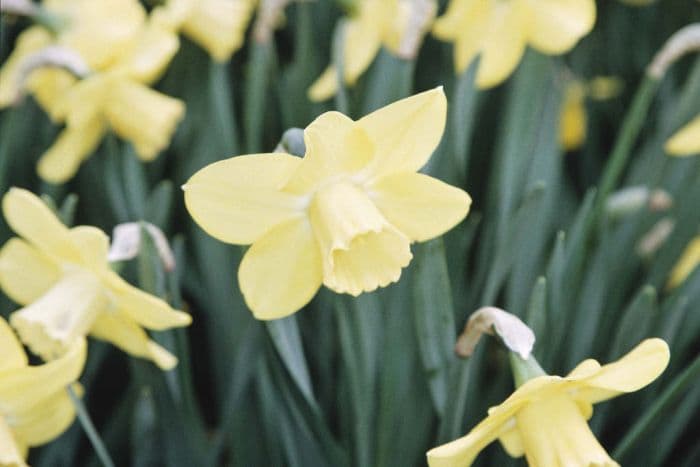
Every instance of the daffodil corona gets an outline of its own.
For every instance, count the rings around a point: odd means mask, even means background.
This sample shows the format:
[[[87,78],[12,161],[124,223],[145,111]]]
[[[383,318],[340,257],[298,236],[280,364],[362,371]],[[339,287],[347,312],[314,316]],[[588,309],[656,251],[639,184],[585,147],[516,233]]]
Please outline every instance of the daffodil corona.
[[[76,381],[83,369],[86,353],[86,344],[84,339],[77,339],[62,357],[51,362],[36,366],[29,366],[27,356],[10,328],[2,317],[0,319],[0,466],[26,467],[27,448],[48,443],[67,429],[75,418],[74,406],[65,388]]]
[[[322,284],[337,292],[358,295],[395,282],[411,259],[410,243],[439,236],[460,222],[467,214],[471,200],[464,191],[417,172],[428,160],[441,139],[446,119],[446,100],[442,89],[438,88],[401,100],[355,121],[337,112],[328,112],[318,117],[303,131],[306,150],[304,158],[278,153],[239,156],[210,165],[196,173],[184,186],[187,209],[199,225],[215,238],[233,244],[253,244],[242,260],[239,271],[239,284],[248,305],[258,319],[276,319],[295,312],[309,302]]]
[[[79,340],[88,334],[110,342],[131,355],[150,359],[163,369],[172,368],[177,362],[175,357],[150,339],[142,327],[159,330],[188,325],[191,320],[189,315],[171,308],[167,303],[132,286],[112,271],[107,260],[109,238],[99,229],[88,226],[66,228],[41,200],[26,190],[13,188],[3,197],[2,206],[6,222],[22,238],[11,238],[0,251],[0,285],[8,296],[24,307],[12,314],[10,320],[22,339],[32,351],[47,360],[63,355]]]
[[[566,377],[545,375],[536,377],[525,382],[503,403],[490,409],[487,417],[464,437],[433,449],[426,453],[430,467],[466,467],[472,464],[479,452],[492,442],[498,439],[511,457],[525,456],[530,467],[549,467],[554,466],[587,467],[591,466],[610,467],[619,466],[610,457],[592,433],[587,423],[593,412],[592,405],[626,393],[637,391],[654,381],[665,369],[669,360],[669,350],[667,344],[661,339],[654,338],[645,340],[618,361],[602,366],[596,361],[591,359],[583,361]]]
[[[596,16],[595,0],[452,0],[446,13],[435,21],[433,34],[440,39],[455,43],[454,52],[455,68],[458,73],[463,72],[476,57],[481,56],[475,82],[479,88],[488,88],[500,84],[514,71],[523,56],[527,44],[544,54],[562,54],[573,48],[578,41],[592,30]]]

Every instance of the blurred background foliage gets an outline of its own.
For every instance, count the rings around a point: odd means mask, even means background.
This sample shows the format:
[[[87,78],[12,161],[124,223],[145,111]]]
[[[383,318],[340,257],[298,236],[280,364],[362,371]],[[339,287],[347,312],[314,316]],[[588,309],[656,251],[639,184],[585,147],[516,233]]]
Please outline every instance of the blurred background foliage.
[[[175,272],[165,273],[149,245],[138,259],[123,265],[126,278],[193,314],[192,327],[153,334],[180,358],[179,366],[167,374],[93,339],[82,382],[87,406],[117,465],[190,465],[390,466],[423,465],[425,450],[463,434],[513,390],[507,355],[493,341],[482,344],[472,358],[460,361],[452,351],[456,337],[471,312],[483,304],[500,306],[524,319],[538,334],[534,353],[547,372],[563,374],[587,356],[606,362],[621,356],[647,335],[666,338],[673,352],[670,367],[652,387],[598,407],[591,424],[602,443],[623,466],[700,466],[700,269],[674,290],[665,286],[671,269],[700,225],[700,158],[670,158],[662,152],[665,140],[700,110],[700,58],[691,55],[673,66],[658,88],[617,189],[639,185],[666,190],[674,198],[671,208],[659,211],[643,206],[612,217],[595,191],[646,67],[666,39],[683,25],[700,20],[700,2],[687,0],[664,0],[636,9],[615,1],[599,1],[596,29],[565,57],[548,57],[529,50],[514,75],[504,85],[481,93],[472,88],[473,66],[462,76],[454,76],[451,46],[428,36],[416,61],[406,62],[383,51],[354,88],[347,90],[350,115],[355,118],[415,92],[444,84],[449,103],[447,132],[426,171],[467,190],[475,201],[466,221],[441,239],[413,246],[415,258],[397,285],[353,299],[323,291],[301,313],[268,324],[254,320],[237,289],[236,273],[242,250],[216,241],[198,228],[184,210],[180,185],[202,166],[233,155],[272,151],[286,128],[304,126],[335,103],[312,104],[305,91],[330,60],[333,29],[343,11],[338,1],[292,2],[273,41],[261,44],[250,37],[229,64],[215,64],[203,50],[182,38],[181,49],[157,88],[186,102],[187,112],[171,145],[154,163],[142,165],[129,145],[109,136],[68,185],[54,186],[38,181],[34,164],[59,131],[31,99],[0,113],[0,192],[17,185],[51,197],[75,223],[96,225],[109,232],[119,222],[145,220],[161,227],[171,240],[178,260]],[[564,154],[557,141],[563,90],[572,78],[587,80],[600,75],[618,76],[625,85],[620,96],[603,102],[587,101],[588,133],[582,149]],[[31,453],[32,466],[100,465],[77,422],[57,440]],[[661,219],[672,219],[675,229],[654,252],[640,253],[639,243]],[[493,444],[478,458],[477,465],[522,465]],[[5,60],[23,23],[2,21],[0,56]],[[3,297],[1,312],[5,317],[16,307]],[[7,225],[1,224],[0,239],[11,237]]]

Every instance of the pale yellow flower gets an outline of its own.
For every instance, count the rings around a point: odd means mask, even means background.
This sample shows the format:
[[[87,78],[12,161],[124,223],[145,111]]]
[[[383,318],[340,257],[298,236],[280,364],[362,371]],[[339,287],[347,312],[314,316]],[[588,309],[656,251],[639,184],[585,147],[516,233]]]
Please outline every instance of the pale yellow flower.
[[[435,21],[433,32],[440,39],[454,43],[455,68],[458,73],[463,72],[476,57],[480,57],[475,84],[480,88],[488,88],[500,84],[514,71],[521,59],[527,45],[544,54],[562,54],[573,48],[579,40],[591,31],[595,22],[596,8],[594,0],[452,0],[445,14]]]
[[[247,26],[253,13],[257,0],[168,0],[165,5],[153,11],[154,19],[160,23],[169,27],[173,30],[178,30],[205,49],[217,61],[226,61],[243,45]]]
[[[33,26],[22,33],[17,40],[16,47],[0,71],[0,108],[12,104],[20,93],[22,67],[29,56],[49,45],[61,45],[76,51],[92,70],[101,70],[110,65],[124,47],[129,46],[145,20],[146,12],[137,0],[45,0],[41,6],[50,14],[60,18],[65,27],[55,36],[49,31],[40,26]],[[49,114],[53,116],[53,106],[57,97],[74,83],[75,79],[66,71],[52,68],[37,70],[28,77],[26,85]]]
[[[573,467],[588,467],[592,465],[603,467],[619,466],[609,456],[591,431],[587,423],[593,412],[592,405],[626,393],[637,391],[654,381],[665,369],[669,360],[669,348],[661,338],[646,339],[634,349],[616,362],[601,366],[597,361],[590,359],[581,363],[566,377],[545,375],[534,378],[526,382],[501,404],[490,409],[487,417],[464,437],[433,449],[427,453],[429,467],[466,467],[472,464],[479,452],[492,442],[498,439],[511,457],[525,456],[531,467],[543,467],[563,465]]]
[[[571,151],[580,147],[585,139],[587,131],[587,115],[585,107],[585,99],[586,95],[585,88],[580,81],[572,80],[566,88],[560,118],[559,137],[559,141],[562,148],[567,151]]]
[[[410,23],[413,8],[411,0],[358,0],[356,4],[357,12],[353,17],[346,20],[343,41],[343,78],[345,83],[350,86],[354,85],[358,79],[368,68],[383,46],[393,53],[398,55],[400,45]],[[314,101],[323,101],[333,96],[337,90],[337,68],[331,64],[309,89],[308,94],[309,98]],[[435,9],[433,7],[430,19],[433,18]]]
[[[75,382],[83,369],[86,353],[85,339],[77,340],[61,358],[42,365],[29,366],[26,354],[4,319],[0,318],[0,466],[26,467],[27,448],[45,444],[58,436],[70,426],[75,417],[74,407],[66,390],[67,386]]]
[[[121,49],[109,67],[94,73],[70,87],[57,101],[53,107],[54,119],[65,122],[65,128],[39,161],[38,168],[39,175],[45,180],[54,183],[63,183],[75,174],[82,162],[94,152],[106,133],[110,129],[120,137],[132,143],[137,155],[144,161],[151,161],[168,145],[177,126],[184,114],[184,103],[178,99],[168,96],[147,87],[161,76],[179,47],[179,41],[174,33],[149,22],[139,32],[129,46]],[[43,81],[41,86],[50,86],[50,81]]]
[[[676,287],[686,280],[686,279],[700,264],[700,236],[697,236],[689,243],[671,272],[668,283],[668,287],[672,288]]]
[[[695,118],[673,135],[666,143],[665,150],[668,154],[676,156],[688,156],[696,154],[700,154],[700,113]]]
[[[198,224],[212,236],[225,242],[244,245],[251,244],[241,263],[238,276],[241,290],[249,307],[258,319],[276,319],[293,313],[310,301],[322,284],[337,292],[356,296],[397,281],[411,259],[410,243],[439,236],[460,222],[468,212],[471,200],[465,192],[426,175],[416,173],[428,160],[441,139],[446,120],[446,100],[442,89],[438,88],[401,100],[355,121],[337,112],[323,113],[304,130],[306,153],[304,159],[281,153],[239,156],[212,164],[197,172],[184,186],[187,209]]]
[[[46,360],[62,355],[84,336],[89,335],[108,341],[132,355],[153,360],[160,368],[171,369],[177,362],[176,358],[150,339],[142,327],[158,331],[191,323],[189,315],[171,308],[167,303],[132,286],[113,272],[107,260],[110,239],[100,230],[92,226],[65,227],[45,204],[29,191],[13,188],[3,197],[2,206],[6,222],[21,238],[16,237],[9,240],[0,251],[0,286],[11,299],[24,307],[10,315],[10,320],[22,339],[32,351]]]

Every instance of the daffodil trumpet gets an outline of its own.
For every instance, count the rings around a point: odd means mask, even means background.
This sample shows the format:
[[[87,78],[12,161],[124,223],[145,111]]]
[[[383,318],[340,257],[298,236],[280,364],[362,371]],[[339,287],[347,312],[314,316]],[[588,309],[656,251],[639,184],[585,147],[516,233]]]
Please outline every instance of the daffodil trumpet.
[[[178,360],[165,349],[150,339],[143,328],[161,330],[188,325],[192,321],[188,314],[173,309],[164,301],[142,291],[125,281],[112,270],[108,261],[109,239],[101,230],[90,226],[67,228],[39,198],[24,189],[13,188],[3,197],[2,208],[6,222],[20,236],[11,239],[0,249],[0,286],[8,296],[23,307],[11,315],[10,320],[23,342],[36,354],[47,360],[55,359],[68,352],[75,342],[89,335],[110,342],[133,356],[149,359],[163,369],[172,369]]]
[[[488,410],[488,416],[464,437],[428,451],[427,458],[430,467],[466,467],[472,464],[481,450],[497,439],[509,455],[516,458],[524,456],[531,467],[550,467],[555,466],[588,467],[592,465],[604,467],[619,467],[595,437],[587,423],[593,413],[593,404],[641,389],[656,379],[668,365],[670,355],[668,346],[662,339],[652,338],[644,341],[616,362],[601,366],[597,361],[590,359],[584,361],[565,377],[546,375],[532,356],[525,360],[514,353],[510,356],[518,389],[501,404]]]
[[[399,101],[355,121],[338,112],[328,112],[321,115],[304,130],[305,156],[301,158],[282,153],[245,155],[218,162],[201,169],[184,186],[186,207],[196,222],[213,237],[228,243],[243,245],[252,244],[243,257],[238,275],[241,290],[248,306],[258,319],[276,319],[292,314],[308,303],[323,284],[335,292],[356,296],[396,282],[412,258],[410,244],[439,236],[459,223],[469,211],[470,198],[464,191],[417,172],[428,160],[442,137],[446,115],[446,100],[441,87]]]

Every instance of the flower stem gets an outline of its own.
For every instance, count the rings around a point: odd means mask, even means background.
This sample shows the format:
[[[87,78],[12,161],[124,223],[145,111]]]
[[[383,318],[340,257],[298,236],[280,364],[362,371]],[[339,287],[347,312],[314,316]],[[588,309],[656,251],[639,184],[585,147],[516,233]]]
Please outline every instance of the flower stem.
[[[546,374],[532,354],[527,360],[520,357],[517,353],[510,351],[509,354],[509,358],[516,387],[522,386],[526,381]]]
[[[102,464],[106,467],[114,467],[114,463],[111,458],[101,438],[94,425],[84,404],[81,399],[76,393],[72,386],[68,386],[67,391],[76,410],[77,416],[96,453]]]
[[[347,93],[345,86],[344,53],[344,47],[346,24],[342,19],[336,27],[333,35],[332,52],[333,62],[336,68],[337,90],[335,100],[335,105],[337,110],[345,115],[349,115],[349,105]]]

